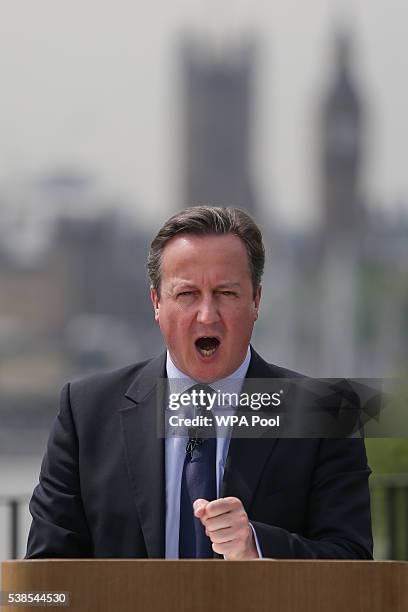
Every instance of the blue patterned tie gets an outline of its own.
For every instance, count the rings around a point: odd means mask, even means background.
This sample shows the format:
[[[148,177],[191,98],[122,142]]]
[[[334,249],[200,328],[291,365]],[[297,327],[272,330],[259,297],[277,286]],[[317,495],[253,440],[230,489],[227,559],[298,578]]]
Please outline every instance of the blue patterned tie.
[[[183,469],[181,487],[179,545],[179,558],[213,558],[213,553],[211,541],[205,534],[205,530],[200,520],[195,517],[193,511],[193,504],[196,499],[202,498],[210,501],[216,499],[216,445],[215,430],[206,426],[205,431],[189,430],[190,439],[186,449],[186,454]],[[191,389],[203,390],[207,393],[215,393],[212,388],[201,385],[196,385]],[[206,416],[213,417],[212,412],[206,411]]]

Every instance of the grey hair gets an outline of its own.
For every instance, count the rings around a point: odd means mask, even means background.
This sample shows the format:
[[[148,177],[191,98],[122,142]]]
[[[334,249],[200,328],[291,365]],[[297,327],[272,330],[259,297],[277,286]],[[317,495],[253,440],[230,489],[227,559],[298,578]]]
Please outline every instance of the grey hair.
[[[147,270],[151,285],[155,290],[160,299],[161,271],[162,253],[167,243],[177,234],[216,235],[233,234],[240,238],[246,247],[254,295],[261,282],[264,269],[265,253],[261,231],[251,217],[239,208],[198,205],[187,208],[176,214],[166,221],[152,241],[147,261]]]

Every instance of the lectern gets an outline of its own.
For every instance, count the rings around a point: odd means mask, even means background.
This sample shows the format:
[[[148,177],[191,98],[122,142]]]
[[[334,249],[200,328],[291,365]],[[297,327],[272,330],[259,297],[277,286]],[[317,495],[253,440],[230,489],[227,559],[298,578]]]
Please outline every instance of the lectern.
[[[54,560],[6,561],[2,565],[3,612],[65,609],[71,612],[228,612],[363,612],[408,612],[408,562],[380,561],[341,561],[277,560],[238,561],[208,560],[110,560],[106,559],[76,560]],[[34,595],[39,593],[57,596],[62,593],[66,595],[46,606],[37,599],[35,606],[24,603],[14,607],[6,604],[7,597],[19,594]]]

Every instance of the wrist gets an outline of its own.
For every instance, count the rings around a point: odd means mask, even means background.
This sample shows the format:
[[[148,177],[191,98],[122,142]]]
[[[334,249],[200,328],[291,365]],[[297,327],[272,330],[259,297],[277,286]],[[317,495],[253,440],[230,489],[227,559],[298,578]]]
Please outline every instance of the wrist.
[[[258,559],[259,557],[253,533],[251,528],[250,538],[249,536],[247,544],[243,550],[237,554],[232,554],[227,557],[231,560],[247,560]]]

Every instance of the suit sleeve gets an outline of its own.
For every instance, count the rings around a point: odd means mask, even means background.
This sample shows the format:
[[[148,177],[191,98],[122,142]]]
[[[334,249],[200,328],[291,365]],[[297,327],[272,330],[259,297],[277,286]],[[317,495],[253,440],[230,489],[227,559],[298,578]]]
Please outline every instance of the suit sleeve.
[[[42,463],[39,482],[33,493],[29,507],[32,518],[32,525],[29,533],[26,559],[43,558],[77,558],[93,556],[92,542],[81,498],[78,462],[79,462],[78,441],[70,405],[70,385],[66,384],[61,393],[60,410],[54,424],[48,441],[47,450]]]
[[[304,534],[292,533],[280,527],[250,520],[257,534],[261,550],[264,558],[345,559],[372,559],[373,546],[371,528],[370,501],[368,485],[368,478],[371,472],[367,464],[364,439],[325,439],[320,441],[319,450],[308,502],[308,514],[306,518]]]

